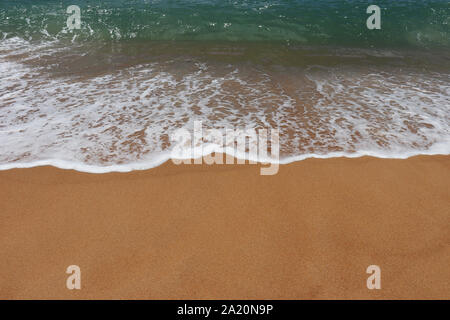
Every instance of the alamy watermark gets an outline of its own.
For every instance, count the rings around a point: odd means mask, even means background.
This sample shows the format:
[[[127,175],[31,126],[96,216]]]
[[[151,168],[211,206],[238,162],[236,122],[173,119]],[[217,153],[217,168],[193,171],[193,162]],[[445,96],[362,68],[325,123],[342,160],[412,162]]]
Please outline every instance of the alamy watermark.
[[[366,21],[366,25],[369,30],[381,29],[381,10],[379,6],[375,5],[369,5],[366,10],[366,14],[371,14]],[[75,5],[71,5],[67,8],[66,13],[71,15],[67,19],[66,24],[68,29],[71,30],[77,29],[81,29],[81,10],[79,6]]]
[[[66,22],[67,27],[69,30],[80,29],[81,29],[81,10],[79,6],[75,5],[71,5],[67,8],[66,13],[71,14],[67,19]]]
[[[381,10],[379,6],[375,5],[371,5],[366,9],[367,14],[372,14],[368,18],[366,22],[366,25],[369,30],[377,29],[381,29]]]
[[[379,266],[377,265],[371,265],[367,267],[366,272],[366,273],[370,275],[367,280],[366,284],[368,289],[370,290],[374,290],[375,289],[380,290],[381,288],[381,270]]]
[[[176,164],[200,164],[204,163],[209,165],[214,164],[255,164],[260,163],[267,166],[262,166],[260,170],[260,175],[273,175],[277,173],[279,169],[279,156],[280,146],[278,129],[212,129],[204,128],[201,121],[195,121],[192,132],[185,128],[181,128],[176,130],[170,135],[170,139],[173,144],[171,155],[172,161]]]
[[[71,275],[66,279],[66,285],[67,289],[72,290],[77,289],[75,290],[80,290],[81,288],[81,270],[79,266],[75,265],[71,265],[67,267],[66,272],[66,273]]]

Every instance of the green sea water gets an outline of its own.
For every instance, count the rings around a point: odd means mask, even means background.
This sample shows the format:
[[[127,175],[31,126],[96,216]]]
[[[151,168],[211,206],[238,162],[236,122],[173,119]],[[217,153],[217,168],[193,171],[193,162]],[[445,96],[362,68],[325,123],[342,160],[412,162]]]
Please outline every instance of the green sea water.
[[[252,0],[108,0],[104,1],[74,0],[51,1],[47,0],[1,0],[0,5],[0,34],[4,37],[18,37],[26,40],[55,39],[66,39],[76,41],[125,41],[129,40],[188,41],[279,42],[309,45],[331,45],[357,47],[441,47],[448,48],[450,44],[450,5],[448,1],[440,0],[388,0],[372,1],[350,0],[276,0],[272,1]],[[381,9],[381,30],[369,30],[366,26],[366,20],[370,15],[365,11],[370,4],[377,4]],[[81,10],[81,30],[67,30],[66,21],[69,16],[66,10],[69,5],[78,5]]]

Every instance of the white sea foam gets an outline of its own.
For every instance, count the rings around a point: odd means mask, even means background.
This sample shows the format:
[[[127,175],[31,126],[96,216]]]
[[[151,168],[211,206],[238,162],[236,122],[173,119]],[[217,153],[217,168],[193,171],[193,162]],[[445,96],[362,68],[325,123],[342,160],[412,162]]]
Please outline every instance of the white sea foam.
[[[206,62],[153,62],[124,67],[94,75],[56,76],[47,70],[47,66],[26,62],[59,49],[50,44],[31,45],[25,41],[13,38],[0,41],[0,170],[47,165],[63,168],[95,173],[116,171],[123,172],[153,168],[170,159],[171,147],[169,136],[175,130],[182,127],[192,129],[193,121],[202,121],[207,128],[276,128],[280,130],[281,157],[279,163],[287,163],[313,157],[317,158],[374,156],[384,158],[403,158],[423,154],[450,154],[450,82],[447,73],[416,70],[387,70],[372,68],[327,68],[320,66],[312,66],[303,71],[278,72],[245,65],[216,65]],[[232,153],[225,148],[206,143],[196,150],[202,155],[217,152]],[[257,155],[238,153],[238,157],[256,160]],[[20,59],[10,58],[24,54]]]

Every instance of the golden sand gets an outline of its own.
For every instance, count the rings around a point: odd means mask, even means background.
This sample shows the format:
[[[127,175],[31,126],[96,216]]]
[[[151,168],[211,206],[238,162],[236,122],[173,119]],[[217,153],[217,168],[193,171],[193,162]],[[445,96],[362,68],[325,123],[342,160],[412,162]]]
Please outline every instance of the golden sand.
[[[421,156],[406,160],[378,159],[367,157],[355,159],[312,159],[281,166],[278,175],[261,177],[258,165],[176,165],[169,163],[151,170],[129,173],[89,174],[46,167],[0,171],[0,299],[32,298],[97,298],[270,299],[399,298],[450,299],[450,156]],[[78,265],[81,269],[82,290],[67,290],[65,269],[70,265]],[[378,265],[381,269],[381,290],[369,290],[366,286],[368,265]]]

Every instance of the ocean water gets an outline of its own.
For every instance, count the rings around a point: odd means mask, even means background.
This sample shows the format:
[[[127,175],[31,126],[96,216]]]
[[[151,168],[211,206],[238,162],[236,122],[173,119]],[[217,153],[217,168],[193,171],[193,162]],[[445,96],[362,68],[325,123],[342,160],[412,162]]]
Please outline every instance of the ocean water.
[[[61,1],[1,0],[0,6],[0,169],[37,166],[46,164],[90,172],[126,171],[151,168],[169,160],[172,147],[169,137],[178,128],[192,128],[194,121],[202,121],[205,128],[277,128],[280,132],[280,163],[287,163],[313,157],[357,157],[365,155],[387,158],[404,158],[421,154],[450,154],[450,6],[448,1],[374,1],[381,9],[381,30],[368,30],[366,7],[373,2],[318,0],[243,1],[206,0],[184,1],[119,1]],[[69,30],[66,26],[68,5],[78,5],[81,9],[81,30]]]

